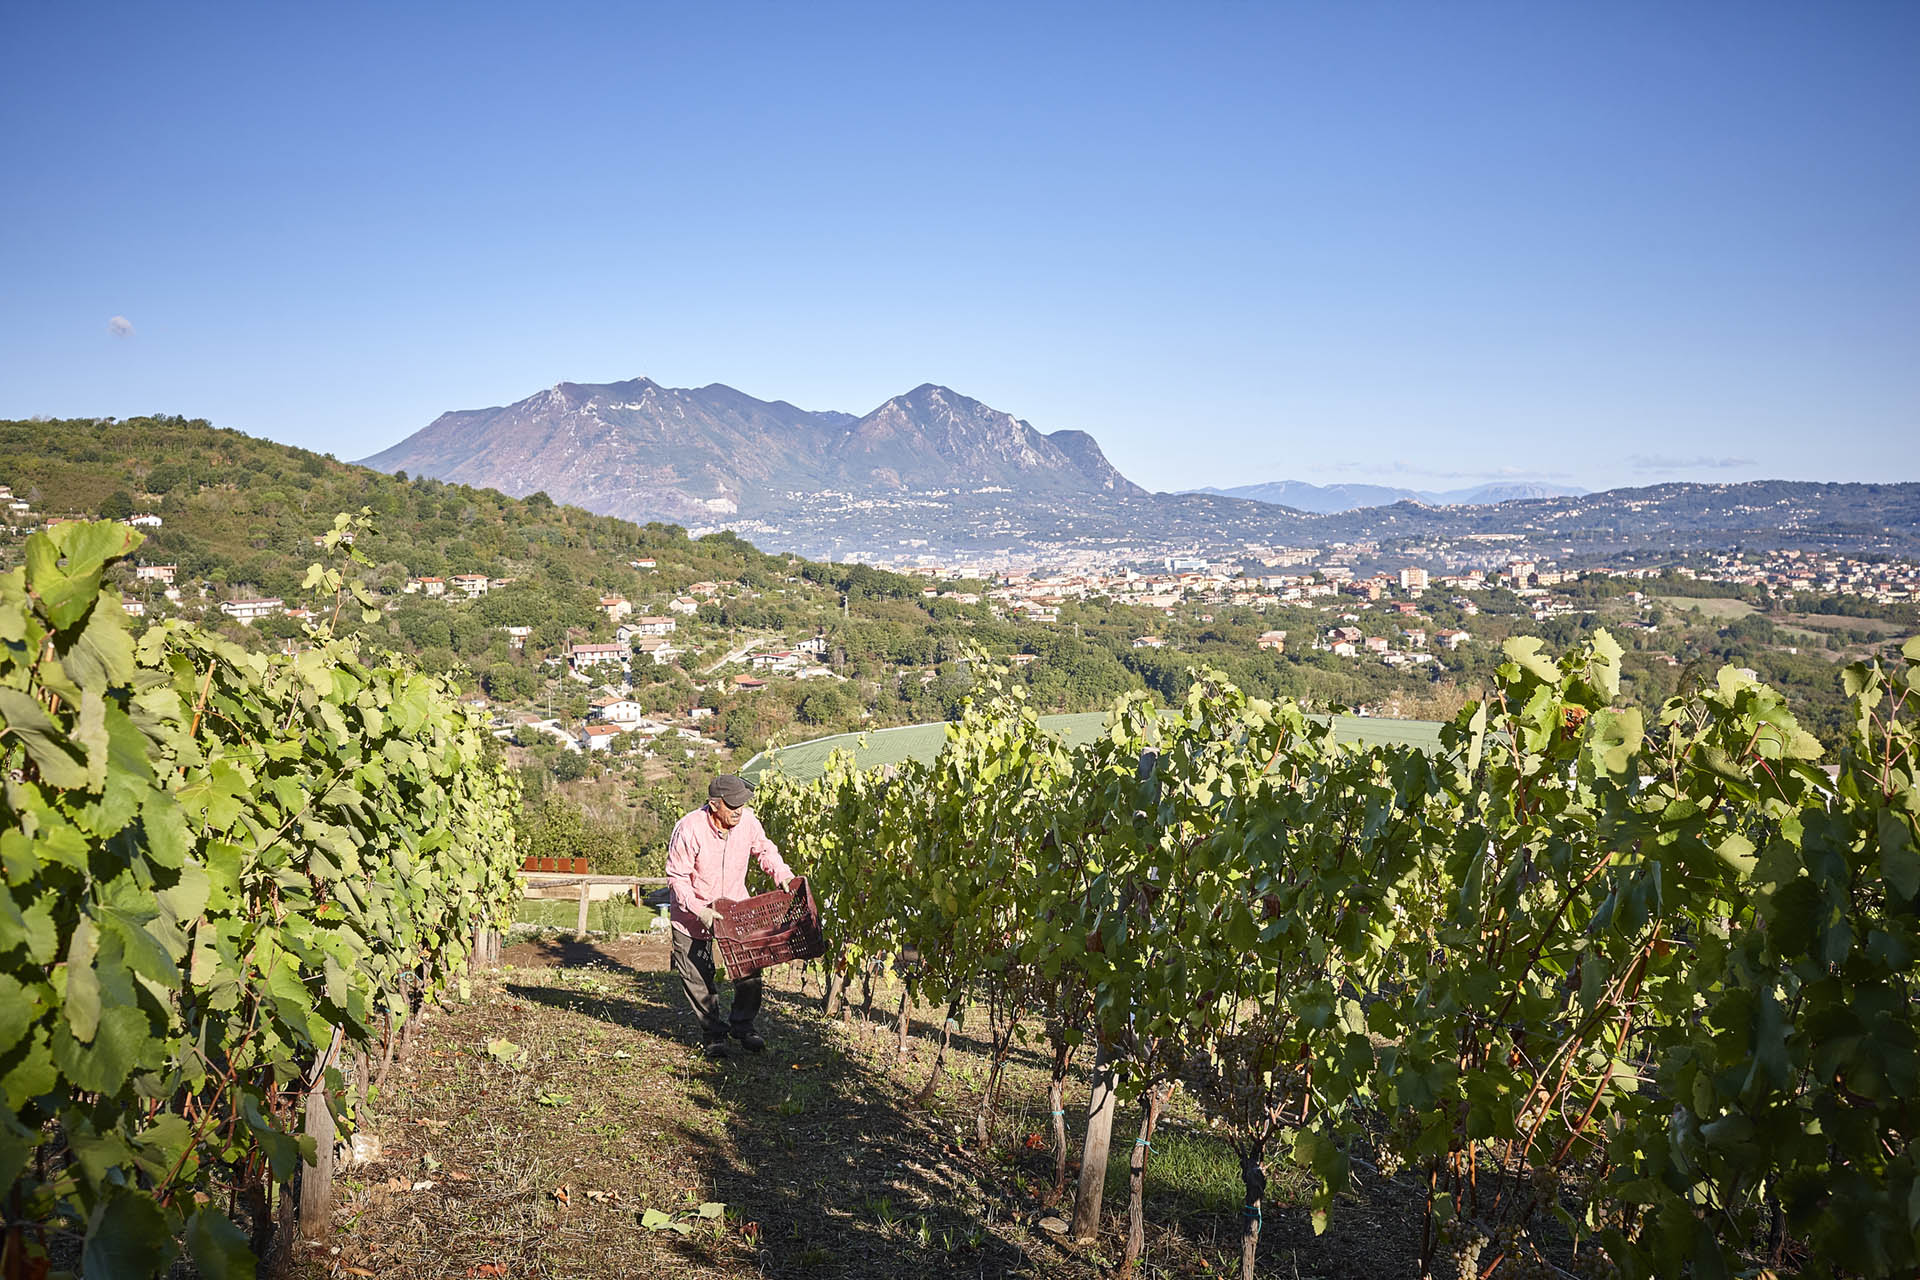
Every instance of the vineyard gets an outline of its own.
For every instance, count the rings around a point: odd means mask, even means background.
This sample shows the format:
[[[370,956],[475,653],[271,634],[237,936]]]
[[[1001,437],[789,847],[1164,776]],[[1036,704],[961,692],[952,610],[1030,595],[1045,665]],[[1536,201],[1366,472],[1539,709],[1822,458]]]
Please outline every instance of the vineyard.
[[[116,523],[63,523],[30,538],[23,567],[0,577],[0,753],[6,770],[0,840],[6,886],[0,905],[0,1181],[7,1185],[0,1273],[11,1278],[77,1270],[90,1277],[150,1276],[184,1257],[208,1277],[248,1276],[297,1231],[326,1227],[335,1127],[346,1133],[430,1000],[464,983],[469,958],[514,900],[513,786],[480,723],[446,682],[333,637],[333,621],[369,604],[340,569],[315,565],[306,576],[326,619],[282,657],[257,654],[173,620],[135,634],[103,571],[139,545],[140,535]],[[365,520],[341,516],[324,540],[328,554],[350,564]]]
[[[1311,1176],[1316,1230],[1360,1169],[1417,1176],[1426,1189],[1419,1272],[1462,1275],[1911,1275],[1920,1264],[1920,1191],[1913,1144],[1920,1094],[1912,983],[1920,942],[1920,804],[1910,719],[1914,669],[1848,668],[1852,732],[1830,761],[1776,693],[1732,668],[1649,714],[1619,703],[1619,648],[1603,630],[1555,661],[1532,639],[1509,640],[1493,689],[1446,728],[1439,751],[1338,744],[1294,707],[1249,699],[1217,675],[1202,675],[1179,707],[1155,709],[1143,695],[1119,704],[1103,737],[1071,751],[1043,732],[1022,699],[987,678],[936,760],[862,772],[843,756],[811,783],[769,775],[756,809],[826,899],[831,1007],[861,975],[888,968],[907,980],[900,1034],[916,1001],[947,1009],[943,1038],[971,1013],[984,1019],[993,1062],[977,1102],[981,1146],[999,1106],[999,1067],[1023,1041],[1050,1053],[1055,1200],[1069,1196],[1064,1087],[1076,1069],[1093,1079],[1072,1232],[1094,1234],[1116,1110],[1134,1104],[1126,1272],[1142,1251],[1144,1175],[1168,1097],[1182,1089],[1242,1160],[1242,1272],[1255,1272],[1269,1169],[1286,1160]]]

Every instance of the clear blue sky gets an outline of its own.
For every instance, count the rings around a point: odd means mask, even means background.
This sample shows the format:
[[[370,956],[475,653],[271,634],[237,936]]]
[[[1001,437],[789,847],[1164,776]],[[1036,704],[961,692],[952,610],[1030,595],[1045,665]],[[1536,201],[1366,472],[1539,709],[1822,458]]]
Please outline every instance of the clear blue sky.
[[[701,5],[5,5],[0,103],[0,416],[179,413],[353,458],[389,445],[447,409],[506,403],[559,381],[726,382],[758,396],[859,413],[925,380],[943,383],[1050,429],[1085,428],[1132,478],[1157,489],[1287,478],[1447,487],[1510,474],[1605,487],[1678,478],[1920,479],[1920,3],[1765,4],[1729,4]]]

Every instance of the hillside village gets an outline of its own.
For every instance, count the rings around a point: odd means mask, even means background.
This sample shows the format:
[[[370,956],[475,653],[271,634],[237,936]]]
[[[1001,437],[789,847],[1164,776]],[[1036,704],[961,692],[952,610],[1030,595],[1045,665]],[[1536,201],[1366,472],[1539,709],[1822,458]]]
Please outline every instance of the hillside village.
[[[1238,560],[1167,556],[1158,567],[1136,564],[1050,569],[916,563],[899,566],[924,602],[940,602],[1020,627],[1057,628],[1069,606],[1206,627],[1231,611],[1320,615],[1307,626],[1264,627],[1250,638],[1256,651],[1273,655],[1315,653],[1397,669],[1433,667],[1478,639],[1474,623],[1486,607],[1506,617],[1542,624],[1590,612],[1597,589],[1631,607],[1615,625],[1652,634],[1657,592],[1679,583],[1747,588],[1786,611],[1810,608],[1821,599],[1896,608],[1920,599],[1920,564],[1791,550],[1697,554],[1680,563],[1569,568],[1536,559],[1507,558],[1490,568],[1447,572],[1412,564],[1386,570],[1378,543],[1341,544],[1323,548],[1249,546]],[[539,697],[474,697],[495,712],[502,737],[538,733],[570,752],[650,753],[659,745],[714,747],[715,701],[766,689],[770,682],[847,681],[829,662],[831,644],[824,624],[802,634],[736,635],[700,610],[762,596],[745,582],[660,580],[658,590],[598,596],[595,635],[569,627],[564,642],[542,648],[534,639],[536,619],[495,625],[508,653],[555,684],[543,691],[549,712],[556,688],[581,714],[538,714]],[[310,609],[282,598],[181,579],[178,565],[142,560],[132,566],[126,595],[135,616],[221,616],[247,629],[267,620],[304,624],[315,620]],[[517,579],[470,570],[407,576],[382,598],[389,614],[411,599],[455,610],[489,599],[510,599]],[[0,483],[12,536],[90,513],[47,514]],[[636,694],[659,683],[657,667],[684,678],[685,705],[667,709]],[[1126,637],[1132,650],[1179,652],[1178,627],[1159,626]],[[163,516],[142,510],[117,517],[145,531],[164,528]],[[633,557],[624,563],[644,583],[660,569],[656,557]],[[1040,660],[1032,651],[1002,654],[1019,669]],[[287,633],[280,647],[297,648],[299,639]]]
[[[1005,663],[1045,711],[1094,711],[1129,687],[1177,698],[1200,662],[1217,667],[1255,693],[1386,715],[1446,718],[1491,671],[1506,637],[1527,631],[1561,644],[1591,625],[1608,625],[1628,646],[1628,689],[1650,702],[1665,697],[1695,664],[1735,660],[1817,702],[1836,697],[1838,661],[1872,653],[1913,618],[1920,567],[1910,560],[1795,550],[1677,554],[1645,548],[1596,564],[1534,555],[1506,536],[1296,545],[1247,543],[1231,554],[1133,552],[1041,565],[984,557],[936,559],[923,546],[835,566],[761,553],[729,533],[693,539],[675,525],[636,526],[545,502],[373,472],[179,419],[118,424],[119,451],[103,451],[50,424],[6,424],[17,438],[0,487],[9,530],[0,558],[16,557],[24,534],[66,518],[119,518],[150,535],[119,585],[136,616],[210,619],[251,643],[296,649],[320,618],[298,588],[334,510],[370,505],[376,514],[357,579],[384,619],[368,633],[437,669],[461,671],[517,756],[565,780],[610,771],[642,781],[682,779],[711,759],[743,758],[773,741],[949,717],[967,692],[970,649]],[[159,462],[115,462],[160,433]]]

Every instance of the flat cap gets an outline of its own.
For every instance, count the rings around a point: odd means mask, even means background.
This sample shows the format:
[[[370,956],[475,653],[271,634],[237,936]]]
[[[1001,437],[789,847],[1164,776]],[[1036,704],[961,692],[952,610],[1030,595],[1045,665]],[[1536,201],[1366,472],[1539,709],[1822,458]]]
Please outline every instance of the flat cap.
[[[731,808],[739,808],[749,803],[752,796],[752,789],[748,783],[736,775],[717,775],[710,783],[708,790],[709,797],[719,799]]]

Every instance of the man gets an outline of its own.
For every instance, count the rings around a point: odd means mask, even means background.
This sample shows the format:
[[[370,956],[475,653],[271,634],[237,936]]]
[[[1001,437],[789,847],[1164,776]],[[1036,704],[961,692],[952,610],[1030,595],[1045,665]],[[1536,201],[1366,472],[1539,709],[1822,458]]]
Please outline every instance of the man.
[[[734,990],[730,1017],[722,1018],[715,984],[712,933],[719,916],[715,903],[724,900],[740,901],[748,897],[745,880],[748,861],[752,856],[783,891],[789,888],[795,877],[749,807],[751,792],[747,783],[735,775],[720,775],[710,782],[707,804],[681,818],[671,834],[666,865],[671,894],[673,962],[701,1027],[707,1057],[725,1057],[730,1036],[750,1052],[761,1052],[766,1044],[753,1025],[763,997],[760,973],[730,974]]]

